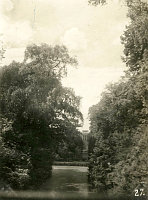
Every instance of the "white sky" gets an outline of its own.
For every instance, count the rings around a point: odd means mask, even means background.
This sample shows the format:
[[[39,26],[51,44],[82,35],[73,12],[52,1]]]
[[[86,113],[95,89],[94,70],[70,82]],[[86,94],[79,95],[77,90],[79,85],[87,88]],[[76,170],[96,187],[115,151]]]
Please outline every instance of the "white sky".
[[[95,104],[99,101],[101,93],[108,82],[114,82],[118,80],[123,73],[125,67],[121,60],[123,48],[120,42],[120,37],[125,29],[125,25],[129,22],[126,16],[126,8],[120,0],[110,0],[109,5],[95,7],[88,5],[88,0],[0,0],[0,36],[4,46],[6,49],[5,59],[3,61],[4,65],[10,63],[13,59],[19,61],[23,58],[23,53],[27,44],[32,43],[40,43],[44,42],[50,44],[63,44],[67,46],[71,54],[72,55],[77,57],[79,64],[77,68],[70,68],[68,71],[68,77],[63,80],[63,85],[74,88],[76,94],[82,97],[81,108],[85,121],[83,129],[88,129],[89,125],[87,117],[88,109],[91,105]],[[35,17],[34,14],[34,8],[35,10]]]

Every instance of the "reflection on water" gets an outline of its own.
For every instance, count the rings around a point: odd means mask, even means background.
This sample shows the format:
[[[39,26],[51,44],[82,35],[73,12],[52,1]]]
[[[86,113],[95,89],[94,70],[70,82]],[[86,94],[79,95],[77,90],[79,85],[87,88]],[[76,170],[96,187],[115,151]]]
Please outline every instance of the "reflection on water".
[[[87,167],[75,166],[53,166],[53,169],[52,176],[41,188],[41,190],[53,191],[64,192],[81,192],[88,193],[89,191],[89,185],[87,179],[87,172],[88,168]]]

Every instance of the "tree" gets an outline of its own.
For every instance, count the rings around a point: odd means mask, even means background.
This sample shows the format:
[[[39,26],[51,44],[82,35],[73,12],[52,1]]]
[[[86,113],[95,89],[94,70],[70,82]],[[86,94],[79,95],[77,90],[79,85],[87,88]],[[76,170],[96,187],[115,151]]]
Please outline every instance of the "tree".
[[[128,5],[129,10],[128,13],[128,17],[129,17],[131,21],[130,25],[127,26],[125,31],[121,38],[122,43],[124,46],[124,55],[123,60],[126,64],[130,72],[135,73],[139,72],[144,63],[148,56],[148,4],[143,2],[140,0],[135,0],[137,1],[129,2]]]
[[[91,131],[97,139],[97,140],[92,157],[94,158],[94,154],[98,162],[96,162],[95,166],[97,169],[98,174],[103,173],[102,179],[100,174],[98,180],[102,180],[102,184],[104,184],[103,188],[109,189],[111,185],[108,185],[108,176],[109,170],[114,169],[109,167],[113,166],[125,157],[128,148],[130,148],[131,142],[132,133],[130,133],[131,130],[136,128],[140,122],[141,116],[140,112],[142,108],[142,103],[139,98],[135,98],[136,94],[134,92],[131,81],[127,82],[123,80],[119,83],[108,85],[106,91],[102,95],[102,99],[97,105],[93,106],[90,110]],[[101,169],[99,165],[102,165]],[[97,180],[96,183],[99,184]],[[130,90],[129,88],[130,85]],[[136,109],[136,114],[135,112]],[[118,153],[117,151],[118,148]],[[91,169],[92,171],[92,166]]]
[[[106,0],[89,0],[88,2],[93,5],[96,6],[99,4],[100,4],[102,5],[106,3]]]
[[[102,95],[102,97],[99,103],[91,107],[89,115],[91,124],[90,129],[97,139],[94,150],[90,158],[89,173],[90,179],[95,187],[99,189],[107,190],[108,193],[120,194],[125,193],[132,194],[137,185],[143,182],[147,183],[147,173],[146,169],[148,164],[146,160],[148,150],[147,145],[148,136],[147,132],[148,128],[147,126],[148,116],[148,94],[147,92],[148,78],[147,42],[148,38],[147,24],[148,4],[138,0],[134,1],[126,1],[128,8],[128,17],[130,17],[131,22],[127,27],[121,39],[124,46],[124,55],[123,60],[126,64],[128,69],[125,74],[125,78],[118,83],[109,85],[106,90]]]
[[[51,166],[54,158],[54,154],[59,142],[68,135],[72,126],[75,130],[78,125],[79,127],[82,120],[82,115],[79,110],[80,98],[76,96],[73,90],[68,88],[63,87],[61,81],[62,77],[66,75],[67,70],[67,66],[77,64],[77,61],[73,58],[69,56],[68,51],[64,46],[58,46],[52,47],[44,44],[39,46],[35,45],[28,46],[25,52],[24,61],[21,63],[13,62],[8,66],[4,66],[1,70],[0,76],[1,94],[1,115],[9,121],[12,121],[12,130],[5,131],[2,136],[5,146],[14,147],[18,151],[27,154],[30,158],[31,165],[28,173],[33,184],[40,182],[47,178],[51,172]]]
[[[101,101],[96,105],[89,109],[90,114],[91,127],[90,125],[91,133],[96,137],[96,141],[94,149],[90,156],[89,173],[89,178],[93,185],[99,190],[104,190],[111,191],[115,193],[120,192],[120,193],[128,190],[130,194],[134,188],[137,180],[137,183],[140,179],[144,182],[145,178],[144,172],[147,172],[145,170],[142,174],[138,168],[138,162],[135,162],[133,158],[136,155],[135,159],[139,159],[136,157],[138,156],[141,163],[141,168],[146,169],[146,162],[144,161],[143,156],[141,159],[141,151],[146,157],[147,148],[146,143],[143,142],[147,140],[146,131],[146,124],[147,118],[145,112],[142,112],[146,109],[143,103],[143,97],[135,91],[136,87],[136,79],[132,79],[130,80],[122,81],[119,83],[109,86],[107,90],[103,93]],[[132,162],[134,167],[130,167]],[[137,172],[133,174],[136,168]],[[137,148],[139,153],[137,155]],[[123,171],[122,175],[119,173]],[[138,174],[136,178],[136,173]],[[143,146],[139,144],[143,144]]]
[[[82,159],[83,142],[79,131],[74,129],[72,129],[68,131],[70,131],[70,133],[67,137],[63,138],[63,139],[60,143],[59,148],[57,150],[57,161],[81,161]]]

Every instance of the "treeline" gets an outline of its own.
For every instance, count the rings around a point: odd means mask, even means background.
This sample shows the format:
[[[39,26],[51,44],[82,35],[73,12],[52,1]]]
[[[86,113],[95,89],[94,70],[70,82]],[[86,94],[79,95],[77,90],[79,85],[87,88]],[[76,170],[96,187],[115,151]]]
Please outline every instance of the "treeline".
[[[58,161],[68,162],[77,161],[82,161],[83,159],[82,155],[83,147],[83,143],[82,139],[81,134],[78,130],[71,130],[71,133],[69,134],[60,142],[55,155],[55,160]]]
[[[80,97],[76,96],[73,90],[62,86],[61,80],[67,74],[67,66],[76,65],[77,61],[73,58],[69,56],[68,50],[63,46],[56,46],[52,47],[44,44],[42,45],[31,45],[27,47],[24,56],[24,61],[20,63],[13,61],[10,65],[1,67],[0,72],[0,115],[1,119],[0,146],[0,186],[8,185],[15,189],[26,189],[39,186],[43,181],[49,177],[51,173],[53,160],[55,159],[55,154],[61,141],[65,142],[68,138],[73,137],[75,132],[77,133],[76,127],[80,126],[82,122],[82,115],[79,110],[80,101]]]
[[[96,139],[96,141],[92,152],[89,157],[89,180],[98,191],[105,191],[111,194],[129,194],[133,193],[135,188],[141,183],[148,184],[148,158],[148,126],[147,128],[148,120],[148,4],[139,0],[135,0],[133,1],[126,1],[128,8],[128,16],[130,19],[130,24],[129,24],[121,37],[121,41],[124,46],[124,53],[123,60],[126,64],[127,70],[124,77],[118,82],[114,84],[109,84],[106,89],[102,94],[102,97],[99,103],[91,107],[89,111],[90,123],[91,123],[90,130]],[[97,4],[97,1],[91,1]]]

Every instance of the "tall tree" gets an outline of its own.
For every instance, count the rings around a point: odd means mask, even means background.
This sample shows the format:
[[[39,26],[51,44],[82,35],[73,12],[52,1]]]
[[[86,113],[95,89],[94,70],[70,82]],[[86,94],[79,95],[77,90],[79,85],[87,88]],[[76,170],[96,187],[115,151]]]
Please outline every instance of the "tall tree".
[[[33,182],[41,181],[49,176],[51,171],[51,166],[55,151],[62,138],[69,134],[68,130],[70,130],[72,126],[75,130],[78,125],[79,127],[82,120],[82,115],[79,110],[80,97],[76,96],[73,90],[68,88],[63,87],[61,81],[62,77],[66,75],[67,71],[67,66],[77,64],[77,61],[73,58],[69,56],[68,51],[64,46],[58,46],[52,47],[45,44],[39,46],[35,45],[28,46],[25,52],[24,61],[21,63],[13,62],[8,66],[4,66],[1,70],[0,76],[1,94],[1,111],[2,117],[12,122],[12,129],[8,130],[4,130],[2,136],[6,146],[14,148],[18,151],[22,152],[28,155],[30,159],[31,166],[29,169],[28,174]]]
[[[147,88],[148,82],[148,61],[147,59],[148,47],[147,43],[148,39],[148,4],[140,0],[136,0],[132,1],[126,1],[128,8],[128,17],[130,18],[130,22],[121,38],[122,43],[124,46],[124,53],[123,60],[127,66],[127,70],[125,74],[125,78],[121,81],[113,85],[110,85],[104,93],[103,93],[101,101],[90,109],[91,132],[97,137],[95,148],[90,158],[90,168],[89,173],[90,179],[96,188],[106,190],[113,193],[133,193],[134,189],[142,182],[147,183],[147,171],[146,169],[148,165],[146,157],[147,157],[148,148],[147,144],[148,136],[147,132],[148,130],[147,124],[148,120],[148,92]],[[95,1],[99,3],[101,1]]]

